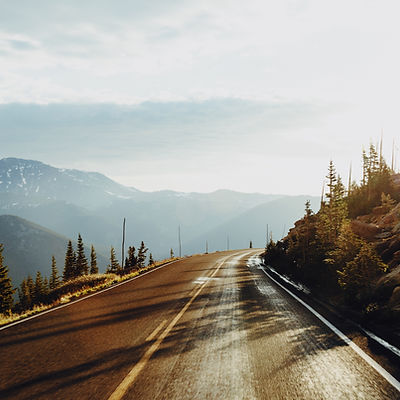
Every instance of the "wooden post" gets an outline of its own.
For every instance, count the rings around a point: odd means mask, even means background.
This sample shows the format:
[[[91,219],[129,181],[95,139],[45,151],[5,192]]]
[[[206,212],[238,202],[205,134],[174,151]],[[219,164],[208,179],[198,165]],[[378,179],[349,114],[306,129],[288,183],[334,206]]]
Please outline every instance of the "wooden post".
[[[122,258],[121,262],[122,270],[124,267],[124,256],[125,238],[125,233],[126,223],[126,219],[124,216],[123,223],[123,230],[122,239],[122,243],[121,260]]]

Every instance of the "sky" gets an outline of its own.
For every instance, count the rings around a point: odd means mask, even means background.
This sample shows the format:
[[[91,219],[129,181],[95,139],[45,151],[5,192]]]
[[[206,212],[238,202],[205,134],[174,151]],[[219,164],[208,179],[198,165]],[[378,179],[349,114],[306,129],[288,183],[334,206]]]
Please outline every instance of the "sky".
[[[95,0],[78,1],[30,0],[0,0],[0,157],[15,157],[39,160],[57,167],[98,171],[123,184],[147,191],[167,189],[182,191],[207,192],[223,188],[241,191],[288,194],[319,194],[331,158],[345,181],[351,163],[355,179],[359,176],[362,147],[379,141],[382,134],[386,159],[391,163],[392,144],[395,139],[395,155],[400,158],[400,123],[398,109],[400,82],[399,24],[400,2],[388,0],[283,0],[277,1],[191,0]]]

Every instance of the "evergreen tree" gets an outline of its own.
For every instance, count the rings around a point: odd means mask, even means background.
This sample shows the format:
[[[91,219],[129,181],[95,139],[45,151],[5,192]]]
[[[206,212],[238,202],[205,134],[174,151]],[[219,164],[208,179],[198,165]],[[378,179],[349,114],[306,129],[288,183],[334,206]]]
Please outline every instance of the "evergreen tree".
[[[30,308],[32,303],[31,296],[31,294],[26,280],[24,279],[21,283],[19,288],[18,289],[19,302],[19,306],[22,311]]]
[[[372,244],[363,242],[358,253],[353,260],[347,262],[342,270],[338,271],[339,277],[339,283],[346,292],[351,295],[359,295],[362,290],[365,294],[367,298],[370,295],[374,281],[384,272],[386,271],[387,267],[376,253],[376,252]]]
[[[170,250],[170,257],[171,259],[174,258],[174,252],[172,248]]]
[[[36,276],[33,293],[33,303],[35,304],[39,304],[43,302],[44,301],[45,291],[43,279],[41,274],[40,271],[37,271]]]
[[[10,277],[8,275],[8,267],[4,265],[4,260],[2,252],[3,252],[3,244],[0,244],[0,313],[7,314],[11,313],[11,311],[13,304],[13,296],[14,290],[13,290]]]
[[[86,256],[85,256],[83,240],[79,232],[78,236],[77,247],[77,251],[75,265],[75,272],[76,276],[87,275],[88,273],[88,264]]]
[[[135,255],[136,250],[134,246],[129,246],[128,251],[128,255],[125,262],[125,272],[129,272],[134,269],[137,268],[137,260],[136,253]]]
[[[146,254],[147,250],[148,252],[148,248],[146,248],[144,243],[142,240],[140,247],[138,251],[137,260],[137,261],[138,268],[142,268],[145,266]]]
[[[111,246],[110,255],[110,263],[107,267],[107,271],[105,272],[109,273],[120,274],[121,272],[121,268],[116,257],[116,255],[114,247]]]
[[[307,218],[311,217],[313,214],[313,212],[311,208],[311,204],[310,200],[307,200],[305,204],[305,216],[303,217]]]
[[[352,261],[360,251],[361,247],[364,243],[362,239],[355,234],[353,232],[349,221],[346,221],[342,226],[340,232],[336,241],[335,242],[335,248],[327,253],[328,257],[325,261],[330,264],[334,266],[337,271],[343,270],[347,262]]]
[[[60,282],[60,278],[58,274],[58,269],[57,269],[55,256],[53,254],[52,259],[51,270],[51,274],[50,278],[49,285],[50,290],[52,290],[59,286]]]
[[[251,240],[250,239],[249,248],[252,249],[253,248],[253,244]]]
[[[347,204],[345,200],[345,188],[341,180],[340,176],[336,176],[335,169],[332,161],[330,161],[327,177],[329,181],[328,185],[329,189],[327,196],[329,200],[327,204],[322,204],[321,208],[318,214],[317,233],[318,238],[323,248],[322,251],[325,253],[333,249],[335,241],[339,233],[340,229],[348,214],[347,208]]]
[[[72,244],[71,240],[69,240],[66,253],[65,260],[63,275],[63,281],[67,281],[74,278],[76,275],[75,267],[76,261],[76,257]]]
[[[155,263],[153,258],[152,253],[150,253],[149,258],[149,260],[148,265],[150,266],[154,264]]]
[[[384,195],[386,194],[382,192],[381,195],[381,207],[383,208],[384,212],[388,212],[393,209],[396,204],[396,201],[389,195],[391,194]]]
[[[369,172],[369,159],[365,150],[364,148],[362,151],[362,183],[361,181],[362,187],[366,186],[368,178]]]
[[[379,171],[380,167],[379,166],[379,160],[378,153],[374,145],[370,144],[368,161],[369,159],[368,172],[368,182],[374,174]]]
[[[96,274],[98,273],[97,258],[97,257],[94,246],[92,244],[91,247],[90,264],[90,274]]]
[[[35,284],[32,277],[29,275],[28,274],[27,281],[27,287],[29,294],[30,302],[30,306],[34,305],[33,304],[33,300],[35,287]]]
[[[334,188],[337,182],[336,171],[335,167],[332,160],[331,160],[329,164],[328,173],[329,174],[325,177],[329,180],[327,185],[329,189],[329,193],[325,194],[328,199],[328,205],[330,205],[334,196]]]
[[[49,291],[49,281],[47,277],[45,277],[43,281],[43,300],[47,302],[50,289]]]

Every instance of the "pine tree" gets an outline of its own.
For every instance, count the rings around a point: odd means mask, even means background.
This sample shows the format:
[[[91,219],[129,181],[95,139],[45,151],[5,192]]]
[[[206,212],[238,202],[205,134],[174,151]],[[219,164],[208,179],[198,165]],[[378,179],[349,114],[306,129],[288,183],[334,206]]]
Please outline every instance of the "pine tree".
[[[47,301],[49,293],[49,281],[47,277],[45,277],[43,281],[43,301]]]
[[[332,251],[328,252],[328,258],[324,261],[334,266],[336,271],[343,271],[347,263],[351,261],[356,257],[360,250],[362,245],[364,244],[363,240],[353,233],[351,226],[349,221],[347,221],[341,226],[340,233],[335,243],[335,247]]]
[[[146,257],[146,253],[148,250],[148,248],[146,248],[144,243],[142,240],[140,247],[138,251],[137,260],[138,269],[139,268],[143,268],[145,264]]]
[[[19,289],[18,287],[19,305],[21,309],[22,310],[26,310],[30,308],[32,303],[31,298],[31,294],[26,280],[24,279],[21,283]]]
[[[134,246],[129,246],[128,251],[128,255],[126,259],[125,266],[125,272],[129,273],[128,272],[136,268],[137,268],[137,260],[136,253],[135,255],[136,250]]]
[[[63,281],[67,281],[74,278],[76,275],[75,267],[76,259],[75,253],[72,244],[71,240],[70,239],[67,246],[67,250],[66,252],[64,269],[63,274]]]
[[[116,257],[116,255],[114,247],[111,246],[110,255],[110,263],[107,267],[107,271],[105,272],[109,273],[120,274],[121,272],[121,268]]]
[[[97,258],[97,257],[94,246],[92,244],[91,247],[90,264],[90,274],[96,274],[98,273]]]
[[[315,269],[321,266],[324,254],[321,254],[321,247],[316,233],[317,229],[318,216],[313,213],[309,200],[305,204],[305,213],[303,218],[296,222],[296,228],[290,232],[284,242],[287,247],[286,253],[288,257],[288,261],[281,260],[282,264],[287,264],[289,268],[293,268],[290,272],[295,274],[297,279],[300,279],[311,285],[316,281],[316,275],[321,272],[321,268]],[[278,260],[281,253],[277,250],[284,250],[284,246],[279,249],[273,249],[277,255]],[[322,209],[326,210],[329,206],[324,203]]]
[[[307,200],[305,204],[305,216],[303,217],[307,218],[311,217],[313,214],[313,212],[311,208],[311,204],[310,200]]]
[[[366,186],[368,180],[369,170],[369,158],[364,148],[362,151],[362,183],[361,181],[362,187]]]
[[[340,176],[336,176],[335,168],[332,161],[330,161],[327,177],[329,181],[328,185],[329,189],[327,196],[329,200],[328,204],[323,204],[318,214],[317,235],[323,247],[324,251],[329,251],[333,249],[335,241],[339,233],[340,229],[346,218],[348,213],[347,208],[347,204],[345,200],[345,188],[341,180]]]
[[[13,296],[14,290],[13,290],[10,277],[8,275],[8,267],[4,265],[4,260],[2,252],[3,252],[3,244],[0,244],[0,313],[7,314],[11,313],[11,311],[13,304]]]
[[[249,248],[252,249],[253,248],[253,244],[251,240],[250,239]]]
[[[53,254],[52,259],[51,270],[51,274],[49,284],[50,291],[58,287],[60,283],[60,278],[58,274],[58,270],[56,264],[56,260],[54,256]]]
[[[83,240],[79,232],[78,236],[77,247],[77,251],[75,265],[76,276],[87,275],[88,273],[88,264],[86,256],[85,256]]]
[[[148,265],[150,266],[154,264],[155,263],[153,258],[152,253],[150,253],[149,258],[149,260]]]
[[[174,258],[174,252],[172,248],[170,250],[170,257],[171,259]]]
[[[387,267],[376,253],[376,252],[372,244],[363,242],[358,253],[353,260],[347,262],[342,270],[338,271],[339,277],[339,283],[346,292],[352,295],[359,294],[360,290],[363,290],[367,296],[371,293],[373,285],[376,280],[382,273],[386,271]]]
[[[41,274],[40,271],[37,271],[36,276],[34,287],[33,296],[33,303],[35,304],[39,304],[43,302],[44,300],[44,296],[45,292],[43,279]]]
[[[379,171],[379,158],[378,153],[374,145],[370,143],[369,154],[369,158],[368,156],[369,161],[368,178],[368,180],[377,172]]]
[[[32,277],[29,275],[28,274],[27,281],[27,289],[29,293],[30,303],[30,308],[33,304],[33,300],[35,287],[35,284]]]
[[[337,182],[336,171],[335,167],[332,160],[329,162],[328,175],[325,177],[329,180],[327,185],[329,189],[329,193],[325,194],[329,201],[327,205],[331,205],[332,199],[334,195],[334,188]]]

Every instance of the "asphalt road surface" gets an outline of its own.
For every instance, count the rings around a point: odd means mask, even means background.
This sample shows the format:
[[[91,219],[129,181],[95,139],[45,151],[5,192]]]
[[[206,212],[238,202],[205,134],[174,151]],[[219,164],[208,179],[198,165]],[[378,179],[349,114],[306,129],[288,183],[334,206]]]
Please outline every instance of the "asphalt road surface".
[[[106,399],[395,399],[400,399],[400,392],[358,354],[309,311],[264,274],[255,263],[247,265],[247,260],[260,250],[242,250],[194,256],[169,265],[127,283],[73,304],[0,331],[0,399]],[[398,379],[399,368],[391,363],[386,369]]]

